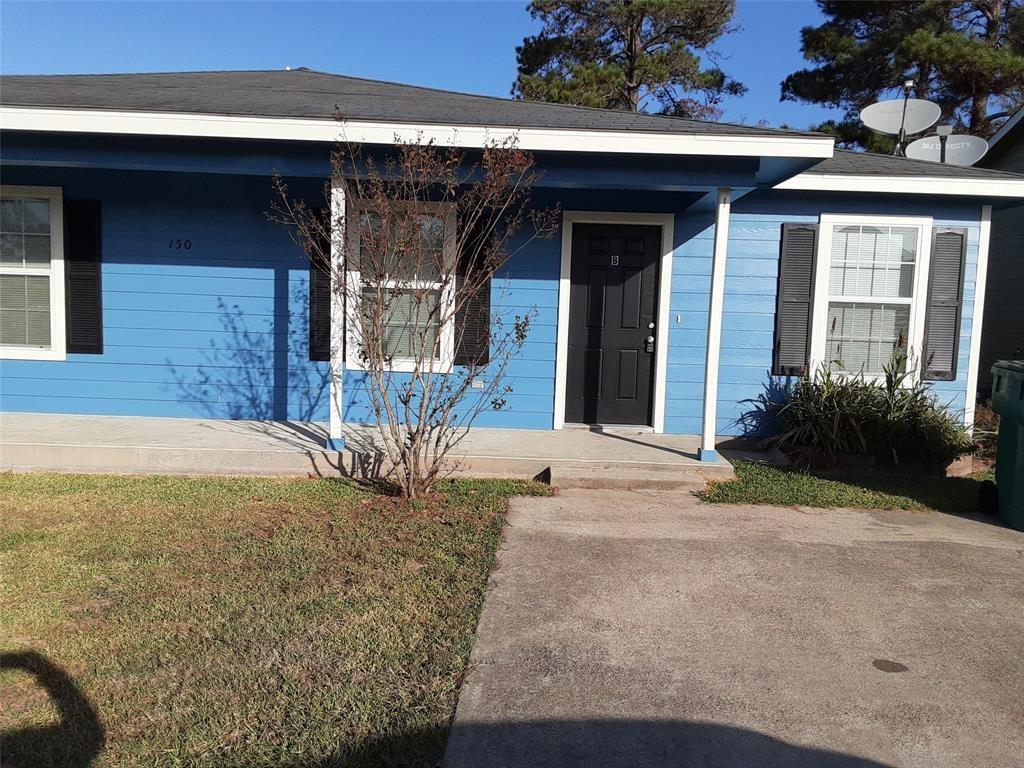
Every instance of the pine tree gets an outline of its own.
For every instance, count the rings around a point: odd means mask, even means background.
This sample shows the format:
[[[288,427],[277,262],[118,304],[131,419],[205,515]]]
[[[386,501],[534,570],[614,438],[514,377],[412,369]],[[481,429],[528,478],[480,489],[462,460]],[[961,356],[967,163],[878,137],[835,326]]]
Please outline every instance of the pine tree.
[[[512,91],[517,98],[637,111],[651,111],[710,120],[721,115],[720,102],[727,95],[741,95],[746,89],[716,66],[716,55],[708,48],[722,35],[732,31],[734,0],[533,0],[528,8],[532,17],[544,23],[540,34],[526,38],[517,49],[518,75]],[[711,66],[702,67],[706,58]]]
[[[817,0],[827,19],[821,26],[802,29],[802,54],[814,66],[791,74],[782,82],[782,99],[816,103],[845,109],[844,119],[815,126],[835,134],[841,143],[882,150],[892,147],[891,139],[869,132],[859,121],[859,110],[878,99],[898,97],[904,81],[913,81],[912,95],[939,103],[943,120],[960,131],[988,137],[998,129],[999,119],[1024,101],[1024,0],[909,0],[900,3],[883,0]]]

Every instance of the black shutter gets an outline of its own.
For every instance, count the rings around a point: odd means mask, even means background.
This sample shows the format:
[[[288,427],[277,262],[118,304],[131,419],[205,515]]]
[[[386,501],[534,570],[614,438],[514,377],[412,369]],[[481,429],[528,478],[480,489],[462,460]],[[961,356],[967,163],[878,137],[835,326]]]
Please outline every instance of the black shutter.
[[[455,332],[456,346],[454,354],[454,364],[459,365],[486,365],[489,361],[490,342],[491,278],[490,275],[476,293],[464,302],[455,319]],[[481,216],[481,221],[474,232],[469,233],[462,238],[463,248],[459,256],[458,271],[456,278],[456,295],[459,293],[461,277],[470,266],[472,258],[478,259],[486,255],[487,249],[481,240],[492,227],[488,216]]]
[[[817,224],[783,223],[782,232],[772,371],[773,375],[803,375],[807,372],[813,305],[813,289],[815,273],[818,228]]]
[[[329,254],[330,238],[324,238],[310,255],[309,286],[309,359],[315,361],[330,361],[330,348],[331,276],[330,271],[319,257],[318,253]]]
[[[956,376],[966,256],[967,230],[959,228],[936,228],[933,232],[924,338],[922,356],[922,378],[926,380],[954,380]]]
[[[101,264],[101,205],[99,201],[65,199],[63,203],[66,336],[66,348],[68,353],[103,354],[103,334]]]

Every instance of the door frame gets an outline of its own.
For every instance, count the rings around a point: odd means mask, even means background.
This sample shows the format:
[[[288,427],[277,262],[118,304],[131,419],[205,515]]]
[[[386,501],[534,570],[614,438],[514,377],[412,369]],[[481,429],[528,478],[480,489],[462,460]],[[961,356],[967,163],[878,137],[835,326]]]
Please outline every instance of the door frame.
[[[562,222],[560,270],[558,300],[553,429],[563,429],[565,425],[568,364],[572,241],[574,224],[613,224],[657,226],[661,228],[661,255],[658,261],[658,291],[656,301],[656,337],[651,426],[656,434],[664,432],[668,352],[668,337],[675,213],[646,213],[583,211],[563,211]]]

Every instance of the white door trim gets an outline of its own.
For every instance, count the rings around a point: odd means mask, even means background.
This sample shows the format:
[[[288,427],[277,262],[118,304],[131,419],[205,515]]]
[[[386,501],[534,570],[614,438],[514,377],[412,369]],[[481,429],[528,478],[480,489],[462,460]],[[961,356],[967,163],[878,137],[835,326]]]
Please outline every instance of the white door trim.
[[[648,225],[661,227],[661,255],[658,266],[658,291],[656,312],[655,359],[652,417],[652,426],[655,433],[664,432],[668,353],[668,335],[670,308],[672,261],[674,245],[674,213],[642,213],[583,211],[563,211],[559,287],[553,429],[563,429],[565,424],[565,416],[569,334],[569,314],[572,236],[572,228],[575,223]]]

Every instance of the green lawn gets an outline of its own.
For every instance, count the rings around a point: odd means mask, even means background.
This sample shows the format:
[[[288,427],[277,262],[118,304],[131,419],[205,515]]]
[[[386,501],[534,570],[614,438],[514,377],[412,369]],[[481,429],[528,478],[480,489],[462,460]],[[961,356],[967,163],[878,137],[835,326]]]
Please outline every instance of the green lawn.
[[[311,766],[434,765],[440,759],[510,495],[548,493],[542,485],[508,482],[453,482],[434,499],[410,504],[345,481],[0,474],[0,650],[5,653],[0,682],[0,727],[3,731],[4,766],[82,765],[95,754],[95,766]]]
[[[735,464],[736,480],[712,484],[703,497],[710,503],[798,505],[817,507],[922,510],[933,510],[952,513],[973,513],[977,511],[978,489],[982,480],[992,479],[992,472],[964,478],[915,477],[877,474],[868,476],[845,473],[808,472],[742,461]]]

